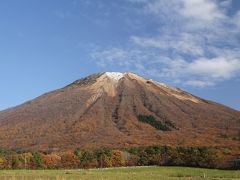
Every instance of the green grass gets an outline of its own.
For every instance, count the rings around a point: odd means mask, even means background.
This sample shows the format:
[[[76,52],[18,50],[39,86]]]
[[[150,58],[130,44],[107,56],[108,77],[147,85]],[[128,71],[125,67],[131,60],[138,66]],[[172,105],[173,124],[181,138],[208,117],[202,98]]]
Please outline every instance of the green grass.
[[[170,180],[183,179],[181,180],[189,179],[193,180],[206,179],[215,179],[213,180],[222,179],[240,179],[240,171],[217,170],[207,169],[194,168],[176,167],[131,167],[126,168],[122,168],[102,169],[80,170],[19,170],[4,170],[0,171],[0,180],[40,180],[44,179],[49,180],[90,180],[94,179],[107,180],[123,180],[127,179],[150,180],[154,179],[165,180]]]

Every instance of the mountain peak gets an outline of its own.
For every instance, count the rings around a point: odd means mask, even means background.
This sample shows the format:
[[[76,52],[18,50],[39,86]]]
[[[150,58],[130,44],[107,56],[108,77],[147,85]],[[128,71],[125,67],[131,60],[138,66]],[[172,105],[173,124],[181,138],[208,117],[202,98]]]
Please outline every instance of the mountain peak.
[[[126,73],[116,72],[106,72],[105,75],[106,73],[107,77],[116,81],[118,81],[123,78]]]
[[[80,79],[76,81],[64,88],[47,93],[31,101],[10,109],[0,112],[0,147],[7,149],[32,149],[38,150],[78,148],[77,147],[92,149],[100,147],[120,148],[162,144],[175,146],[180,145],[208,146],[213,144],[219,146],[239,147],[239,143],[233,139],[238,139],[239,125],[239,112],[213,102],[204,100],[188,93],[140,76],[129,72],[101,72]]]

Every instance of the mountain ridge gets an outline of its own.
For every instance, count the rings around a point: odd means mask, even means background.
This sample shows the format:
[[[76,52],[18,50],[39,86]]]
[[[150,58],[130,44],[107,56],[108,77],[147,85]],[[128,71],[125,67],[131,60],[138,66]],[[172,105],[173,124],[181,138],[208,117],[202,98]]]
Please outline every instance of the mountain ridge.
[[[239,147],[239,141],[236,140],[240,131],[240,112],[220,104],[200,98],[184,91],[152,80],[143,78],[132,73],[106,72],[104,73],[97,73],[78,80],[60,89],[46,93],[39,97],[23,104],[0,112],[0,147],[8,149],[34,149],[38,150],[55,149],[64,149],[80,147],[85,148],[108,147],[113,148],[149,145],[170,145],[174,146],[178,145],[191,146],[230,146]]]

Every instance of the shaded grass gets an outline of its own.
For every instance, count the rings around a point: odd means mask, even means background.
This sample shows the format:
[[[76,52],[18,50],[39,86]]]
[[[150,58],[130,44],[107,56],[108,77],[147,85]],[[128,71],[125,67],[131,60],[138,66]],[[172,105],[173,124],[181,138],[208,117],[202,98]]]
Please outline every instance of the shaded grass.
[[[80,180],[97,179],[112,180],[117,179],[115,180],[135,179],[139,180],[164,179],[168,180],[185,179],[197,180],[200,179],[240,179],[240,171],[219,170],[205,169],[197,168],[175,167],[129,167],[125,168],[121,168],[101,169],[79,170],[18,170],[4,170],[0,171],[0,180],[40,180],[44,179],[49,180]]]

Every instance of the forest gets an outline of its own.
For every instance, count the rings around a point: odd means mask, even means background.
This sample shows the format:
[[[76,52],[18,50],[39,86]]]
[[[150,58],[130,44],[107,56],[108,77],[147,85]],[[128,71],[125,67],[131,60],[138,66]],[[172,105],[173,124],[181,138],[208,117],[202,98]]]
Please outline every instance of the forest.
[[[49,150],[47,151],[12,151],[0,150],[0,169],[56,169],[99,168],[113,167],[134,166],[176,166],[199,167],[209,168],[228,169],[239,169],[240,165],[238,161],[234,161],[235,158],[231,156],[231,150],[226,148],[195,147],[187,147],[155,146],[150,146],[148,147],[137,147],[125,149],[115,149],[101,148],[94,150],[81,150],[80,148],[59,152]]]

